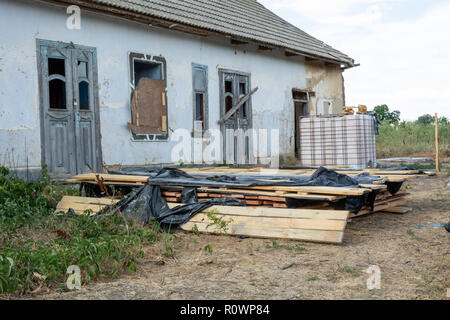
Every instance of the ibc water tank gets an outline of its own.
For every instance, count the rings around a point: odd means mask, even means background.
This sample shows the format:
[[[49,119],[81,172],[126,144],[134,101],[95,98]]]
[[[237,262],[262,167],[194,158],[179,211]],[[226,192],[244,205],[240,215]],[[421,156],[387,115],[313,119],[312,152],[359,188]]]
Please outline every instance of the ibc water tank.
[[[345,166],[356,169],[372,168],[376,167],[376,145],[375,124],[373,116],[369,115],[357,115],[326,117],[301,117],[298,119],[299,123],[298,138],[300,142],[299,156],[302,166]]]

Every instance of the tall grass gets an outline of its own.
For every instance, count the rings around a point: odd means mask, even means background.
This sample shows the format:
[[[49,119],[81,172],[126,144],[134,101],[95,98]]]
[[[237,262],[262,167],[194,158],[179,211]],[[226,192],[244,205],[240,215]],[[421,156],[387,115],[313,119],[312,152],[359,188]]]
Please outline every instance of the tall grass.
[[[396,126],[392,125],[385,121],[380,128],[380,135],[377,136],[377,158],[405,157],[418,156],[433,156],[435,153],[435,126],[419,124],[414,122],[403,122]],[[439,126],[439,148],[441,157],[450,157],[450,124],[443,124]]]
[[[106,216],[94,218],[87,215],[55,214],[55,205],[68,190],[50,183],[45,173],[39,182],[27,182],[14,178],[7,178],[9,173],[8,169],[0,167],[0,294],[11,293],[22,294],[44,288],[64,288],[67,268],[72,265],[80,266],[82,284],[101,277],[114,277],[127,270],[136,271],[136,261],[143,256],[143,245],[163,242],[166,251],[174,252],[171,246],[172,235],[164,232],[155,221],[151,228],[144,227],[129,220],[129,230],[120,216]]]

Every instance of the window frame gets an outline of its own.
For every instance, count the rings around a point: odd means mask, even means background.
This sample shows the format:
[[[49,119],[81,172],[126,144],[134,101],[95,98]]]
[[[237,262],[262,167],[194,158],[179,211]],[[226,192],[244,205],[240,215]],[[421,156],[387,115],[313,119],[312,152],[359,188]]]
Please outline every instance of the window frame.
[[[134,142],[167,142],[169,138],[169,132],[170,130],[168,125],[169,119],[168,95],[167,76],[167,65],[165,57],[135,52],[128,52],[129,80],[129,97],[130,115],[130,119],[132,122],[131,104],[133,96],[133,93],[136,87],[135,78],[135,61],[140,61],[150,63],[154,63],[161,64],[161,77],[165,84],[165,88],[166,96],[165,100],[166,114],[166,124],[167,132],[163,134],[134,134],[130,131],[131,136],[132,134],[131,140]]]
[[[202,133],[206,132],[209,128],[209,98],[208,93],[209,89],[208,84],[209,81],[208,66],[196,63],[192,63],[191,69],[192,75],[192,83],[193,105],[193,128],[192,133],[195,129],[196,113],[196,109],[197,99],[196,101],[197,94],[203,94],[203,122]],[[195,89],[195,73],[196,69],[201,71],[205,73],[205,86],[204,91]]]

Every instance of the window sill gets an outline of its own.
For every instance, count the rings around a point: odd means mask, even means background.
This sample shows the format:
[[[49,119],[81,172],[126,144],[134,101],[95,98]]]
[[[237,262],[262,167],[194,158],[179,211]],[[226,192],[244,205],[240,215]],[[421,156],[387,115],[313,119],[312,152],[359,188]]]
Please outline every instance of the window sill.
[[[131,141],[134,142],[168,142],[169,138],[169,135],[167,134],[141,134],[135,135],[133,134],[131,138]]]

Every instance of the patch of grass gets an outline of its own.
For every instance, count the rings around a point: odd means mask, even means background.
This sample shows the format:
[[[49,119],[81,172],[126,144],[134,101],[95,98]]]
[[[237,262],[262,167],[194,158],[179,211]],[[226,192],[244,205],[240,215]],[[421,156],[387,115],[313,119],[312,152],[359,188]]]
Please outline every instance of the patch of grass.
[[[266,241],[266,248],[269,249],[283,249],[296,252],[297,253],[303,253],[306,249],[299,243],[294,244],[296,245],[284,245],[280,244],[275,240],[271,240],[271,243],[267,243]]]
[[[412,230],[408,229],[407,232],[407,234],[413,237],[415,237],[415,234]]]
[[[162,246],[163,255],[167,257],[172,257],[174,254],[174,246],[175,236],[169,232],[171,231],[169,229],[168,232],[163,232],[160,237],[161,246]]]
[[[42,178],[39,182],[28,183],[16,178],[7,178],[9,171],[5,168],[0,168],[0,293],[18,293],[23,294],[41,287],[64,288],[67,277],[66,271],[70,265],[80,266],[82,283],[84,284],[100,277],[114,277],[126,270],[136,271],[136,261],[143,256],[142,245],[146,243],[155,243],[168,236],[155,222],[149,229],[128,220],[128,231],[121,216],[104,216],[90,217],[86,211],[86,215],[55,214],[55,204],[66,194],[76,195],[76,190],[63,185],[51,184],[45,170]],[[167,247],[167,251],[174,252],[168,240],[161,242]]]
[[[413,279],[412,282],[413,283],[420,287],[425,293],[429,294],[434,293],[441,290],[442,289],[439,285],[435,284],[433,284],[434,280],[435,280],[434,277],[429,277],[427,273],[424,271],[420,271],[419,274],[420,278],[418,279]]]
[[[212,250],[213,252],[211,245],[209,245],[209,244],[205,246],[204,249],[207,253],[212,254]]]
[[[380,135],[376,136],[377,144],[377,158],[406,157],[413,155],[429,155],[435,153],[435,129],[434,124],[427,125],[411,122],[403,122],[396,126],[392,125],[385,121],[380,128]],[[450,156],[450,124],[439,124],[439,147],[442,158]]]
[[[193,226],[191,231],[194,235],[199,236],[200,236],[200,231],[199,231],[197,226],[195,223],[194,226]]]
[[[309,277],[305,280],[310,281],[315,281],[319,280],[319,277],[315,275]]]
[[[349,266],[339,267],[338,271],[342,273],[346,273],[350,274],[354,276],[359,276],[361,274],[360,271]]]

